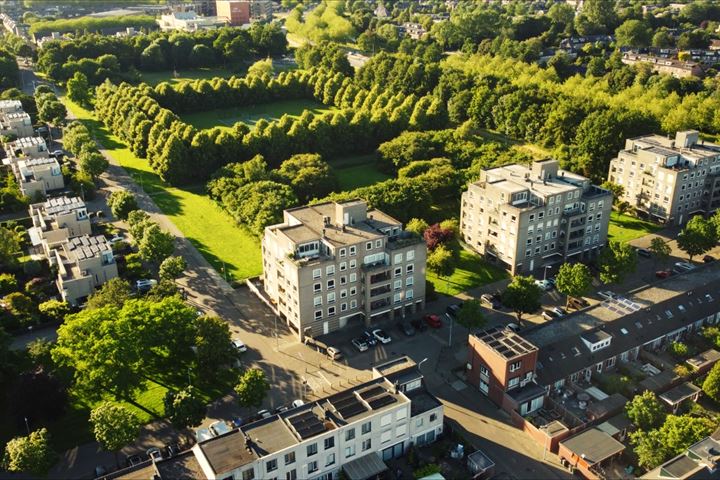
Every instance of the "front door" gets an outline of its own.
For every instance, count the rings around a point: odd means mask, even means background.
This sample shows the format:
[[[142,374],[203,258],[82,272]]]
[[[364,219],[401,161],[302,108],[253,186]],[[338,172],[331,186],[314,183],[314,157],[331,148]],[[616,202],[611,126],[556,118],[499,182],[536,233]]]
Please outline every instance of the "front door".
[[[329,322],[325,321],[327,322],[323,322],[323,334],[328,334],[329,332]]]

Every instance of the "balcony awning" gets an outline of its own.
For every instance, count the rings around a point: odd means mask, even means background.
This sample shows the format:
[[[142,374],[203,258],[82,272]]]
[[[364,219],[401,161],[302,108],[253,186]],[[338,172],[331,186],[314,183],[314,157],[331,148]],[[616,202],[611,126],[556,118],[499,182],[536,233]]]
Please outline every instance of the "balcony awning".
[[[389,468],[384,463],[381,459],[378,453],[372,453],[356,459],[343,465],[343,469],[349,480],[366,480],[375,477]]]

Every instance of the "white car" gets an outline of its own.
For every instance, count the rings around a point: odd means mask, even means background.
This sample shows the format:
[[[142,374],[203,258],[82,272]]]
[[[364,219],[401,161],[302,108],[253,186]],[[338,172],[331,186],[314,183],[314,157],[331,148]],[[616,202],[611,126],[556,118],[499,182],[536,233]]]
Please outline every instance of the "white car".
[[[381,343],[383,344],[387,344],[391,342],[391,337],[385,332],[381,329],[376,329],[371,332],[374,337]]]
[[[305,404],[303,400],[297,399],[291,403],[292,408],[296,408],[304,405]]]
[[[687,272],[685,271],[690,271],[696,268],[694,265],[687,262],[678,262],[674,264],[676,271]]]
[[[162,454],[159,448],[155,447],[152,447],[146,451],[147,455],[151,460],[156,461],[162,460]]]
[[[257,416],[263,419],[271,417],[272,415],[268,410],[264,409],[257,412]]]
[[[154,279],[144,279],[136,281],[136,287],[139,292],[143,293],[148,291],[153,287],[157,285],[157,281]]]
[[[109,245],[113,245],[120,242],[125,241],[125,239],[123,236],[119,235],[115,235],[108,240]]]
[[[561,317],[565,316],[567,313],[565,310],[559,307],[554,307],[550,309]]]
[[[552,282],[546,279],[544,280],[535,280],[535,285],[536,285],[542,289],[543,291],[547,291],[552,290],[553,287]]]
[[[368,350],[368,345],[364,340],[363,338],[354,338],[351,342],[354,347],[360,352],[363,352]]]
[[[247,352],[247,346],[239,339],[232,339],[232,344],[236,351],[240,353],[244,353]]]

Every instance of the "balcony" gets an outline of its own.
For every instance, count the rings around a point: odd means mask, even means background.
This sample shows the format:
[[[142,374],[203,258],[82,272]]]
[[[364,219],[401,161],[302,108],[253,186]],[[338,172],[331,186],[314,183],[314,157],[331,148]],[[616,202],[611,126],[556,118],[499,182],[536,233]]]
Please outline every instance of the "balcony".
[[[391,289],[390,285],[384,285],[386,286],[378,287],[374,288],[370,290],[370,298],[385,294],[390,293]]]
[[[378,283],[390,281],[392,277],[389,271],[384,272],[373,275],[370,276],[370,284],[376,284]]]
[[[390,299],[388,298],[384,298],[384,299],[376,301],[370,303],[370,310],[373,311],[390,306],[391,304]]]
[[[362,264],[361,266],[362,270],[369,272],[374,270],[385,269],[389,267],[390,267],[389,261],[385,260],[381,260],[379,261],[373,262],[366,264]]]
[[[582,217],[584,218],[574,220],[570,222],[570,227],[568,228],[572,229],[580,226],[584,226],[586,222],[586,217]]]

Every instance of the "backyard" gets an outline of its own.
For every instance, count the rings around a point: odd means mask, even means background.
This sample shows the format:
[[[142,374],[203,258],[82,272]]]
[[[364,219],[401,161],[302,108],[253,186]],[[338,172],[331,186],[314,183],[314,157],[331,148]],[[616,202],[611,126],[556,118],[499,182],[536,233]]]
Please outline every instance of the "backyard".
[[[506,278],[507,274],[499,268],[488,263],[478,255],[462,248],[459,250],[459,258],[454,271],[450,277],[439,277],[428,270],[426,276],[428,281],[434,285],[436,292],[448,295],[455,295],[473,288],[495,282]]]
[[[230,280],[240,280],[259,275],[262,270],[262,264],[259,239],[250,233],[246,228],[241,226],[204,193],[204,187],[188,188],[177,188],[166,185],[152,170],[147,162],[137,157],[115,137],[111,135],[101,123],[96,120],[91,112],[64,98],[63,100],[73,114],[84,122],[106,149],[107,153],[114,158],[153,199],[158,206],[214,267],[219,272],[226,271]]]
[[[277,120],[285,114],[297,119],[306,109],[316,115],[334,110],[334,107],[328,107],[316,101],[303,99],[281,101],[239,108],[235,107],[224,109],[220,109],[181,115],[183,121],[199,129],[205,129],[217,127],[231,128],[236,122],[243,122],[252,128],[261,118],[270,121]]]
[[[646,221],[627,215],[621,215],[613,210],[610,221],[608,235],[608,239],[625,243],[648,234],[656,232],[662,228],[662,227],[654,223]]]

